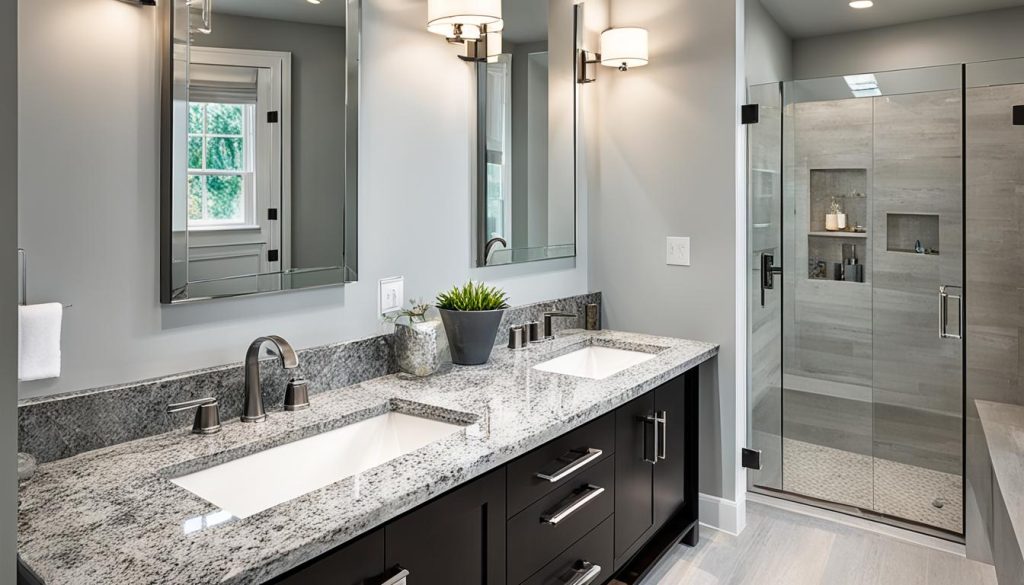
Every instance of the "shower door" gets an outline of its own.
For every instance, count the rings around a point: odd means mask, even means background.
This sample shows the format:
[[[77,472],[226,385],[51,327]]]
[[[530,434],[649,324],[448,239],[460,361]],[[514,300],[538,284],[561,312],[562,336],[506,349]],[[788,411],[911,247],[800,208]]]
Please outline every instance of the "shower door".
[[[753,162],[774,140],[781,172],[778,221],[770,222],[776,236],[767,242],[751,236],[752,265],[758,269],[756,299],[751,308],[751,438],[763,454],[763,470],[750,474],[751,485],[887,520],[960,535],[963,524],[962,450],[963,430],[963,104],[962,67],[956,66],[788,82],[781,85],[781,121],[765,115],[750,131],[751,207],[764,186],[758,183]],[[782,247],[770,265],[764,258],[768,243]],[[773,284],[761,305],[761,283]],[[782,275],[766,275],[781,264]]]

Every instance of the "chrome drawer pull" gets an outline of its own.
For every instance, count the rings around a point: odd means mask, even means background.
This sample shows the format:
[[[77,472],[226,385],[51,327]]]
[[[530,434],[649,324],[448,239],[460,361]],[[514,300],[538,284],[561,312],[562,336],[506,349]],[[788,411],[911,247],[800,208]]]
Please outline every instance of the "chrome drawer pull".
[[[660,443],[657,450],[657,458],[664,461],[667,457],[667,435],[668,431],[667,422],[667,411],[661,411],[660,415],[655,418],[655,424],[660,424],[662,428],[660,439]]]
[[[583,495],[558,511],[550,514],[546,514],[541,517],[541,522],[552,525],[557,525],[598,497],[605,492],[605,488],[592,485],[588,485]]]
[[[602,570],[601,566],[585,561],[578,561],[574,567],[574,576],[565,585],[587,585],[595,580],[600,574]]]
[[[555,483],[563,479],[601,457],[604,452],[599,449],[589,448],[582,452],[581,456],[553,474],[536,473],[536,477]]]
[[[407,569],[399,569],[399,572],[395,575],[383,582],[381,585],[406,585],[406,579],[409,577],[410,573]]]

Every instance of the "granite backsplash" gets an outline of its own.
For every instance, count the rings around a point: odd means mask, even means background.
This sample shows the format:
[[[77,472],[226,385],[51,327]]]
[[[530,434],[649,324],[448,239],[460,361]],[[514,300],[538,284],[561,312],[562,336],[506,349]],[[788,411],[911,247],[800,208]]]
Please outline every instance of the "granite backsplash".
[[[41,463],[70,457],[84,452],[163,433],[191,425],[193,413],[189,412],[167,415],[167,404],[207,397],[216,397],[220,402],[220,412],[223,422],[235,419],[242,414],[244,376],[242,364],[237,363],[144,381],[19,401],[19,451],[31,454]],[[310,394],[351,385],[398,372],[390,335],[380,335],[365,339],[299,350],[299,370],[287,371],[281,368],[276,360],[268,359],[262,364],[261,377],[266,407],[270,410],[282,407],[286,384],[291,377],[303,377],[310,383]],[[585,304],[601,303],[601,292],[514,307],[505,313],[495,343],[504,343],[507,338],[504,333],[510,325],[540,320],[545,311],[565,311],[578,315],[576,322],[565,319],[554,320],[555,330],[585,327]],[[239,345],[240,353],[244,352],[249,340],[242,340]]]

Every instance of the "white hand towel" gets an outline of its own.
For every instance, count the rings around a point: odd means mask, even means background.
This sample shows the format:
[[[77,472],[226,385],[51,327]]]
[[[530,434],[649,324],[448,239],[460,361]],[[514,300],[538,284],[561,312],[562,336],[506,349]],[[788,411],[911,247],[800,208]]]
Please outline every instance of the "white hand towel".
[[[28,381],[59,377],[61,368],[61,351],[60,344],[63,307],[60,303],[19,306],[19,380]]]

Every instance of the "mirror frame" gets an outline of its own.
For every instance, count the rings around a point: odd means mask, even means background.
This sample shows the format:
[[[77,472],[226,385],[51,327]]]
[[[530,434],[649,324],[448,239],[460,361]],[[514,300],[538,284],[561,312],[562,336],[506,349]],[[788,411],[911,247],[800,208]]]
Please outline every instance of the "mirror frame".
[[[572,247],[572,252],[562,255],[496,264],[487,264],[486,249],[489,240],[487,232],[487,145],[486,141],[487,121],[487,61],[478,59],[474,62],[476,101],[476,132],[474,185],[476,193],[475,200],[476,210],[475,214],[474,247],[475,266],[479,268],[510,266],[528,263],[577,257],[579,238],[579,183],[580,163],[579,159],[580,129],[580,85],[578,81],[580,62],[579,56],[583,49],[584,1],[573,5],[573,22],[574,48],[572,76],[573,88],[573,122],[572,126],[573,142],[572,150],[573,172],[573,241],[563,244],[550,244],[543,249]],[[514,254],[516,250],[526,250],[530,248],[507,248]]]
[[[282,288],[278,290],[248,293],[236,293],[175,300],[175,285],[173,281],[173,159],[174,135],[173,112],[174,82],[174,42],[175,10],[179,0],[166,0],[157,4],[159,33],[158,43],[160,87],[159,166],[160,185],[159,189],[160,231],[159,259],[160,273],[159,298],[161,304],[176,305],[220,298],[242,297],[273,294],[338,286],[358,281],[359,112],[361,90],[362,34],[362,0],[346,0],[346,41],[345,152],[342,161],[345,167],[344,204],[343,218],[344,240],[341,264],[332,270],[339,270],[340,278],[337,282],[300,288]],[[287,278],[289,273],[272,273]]]

